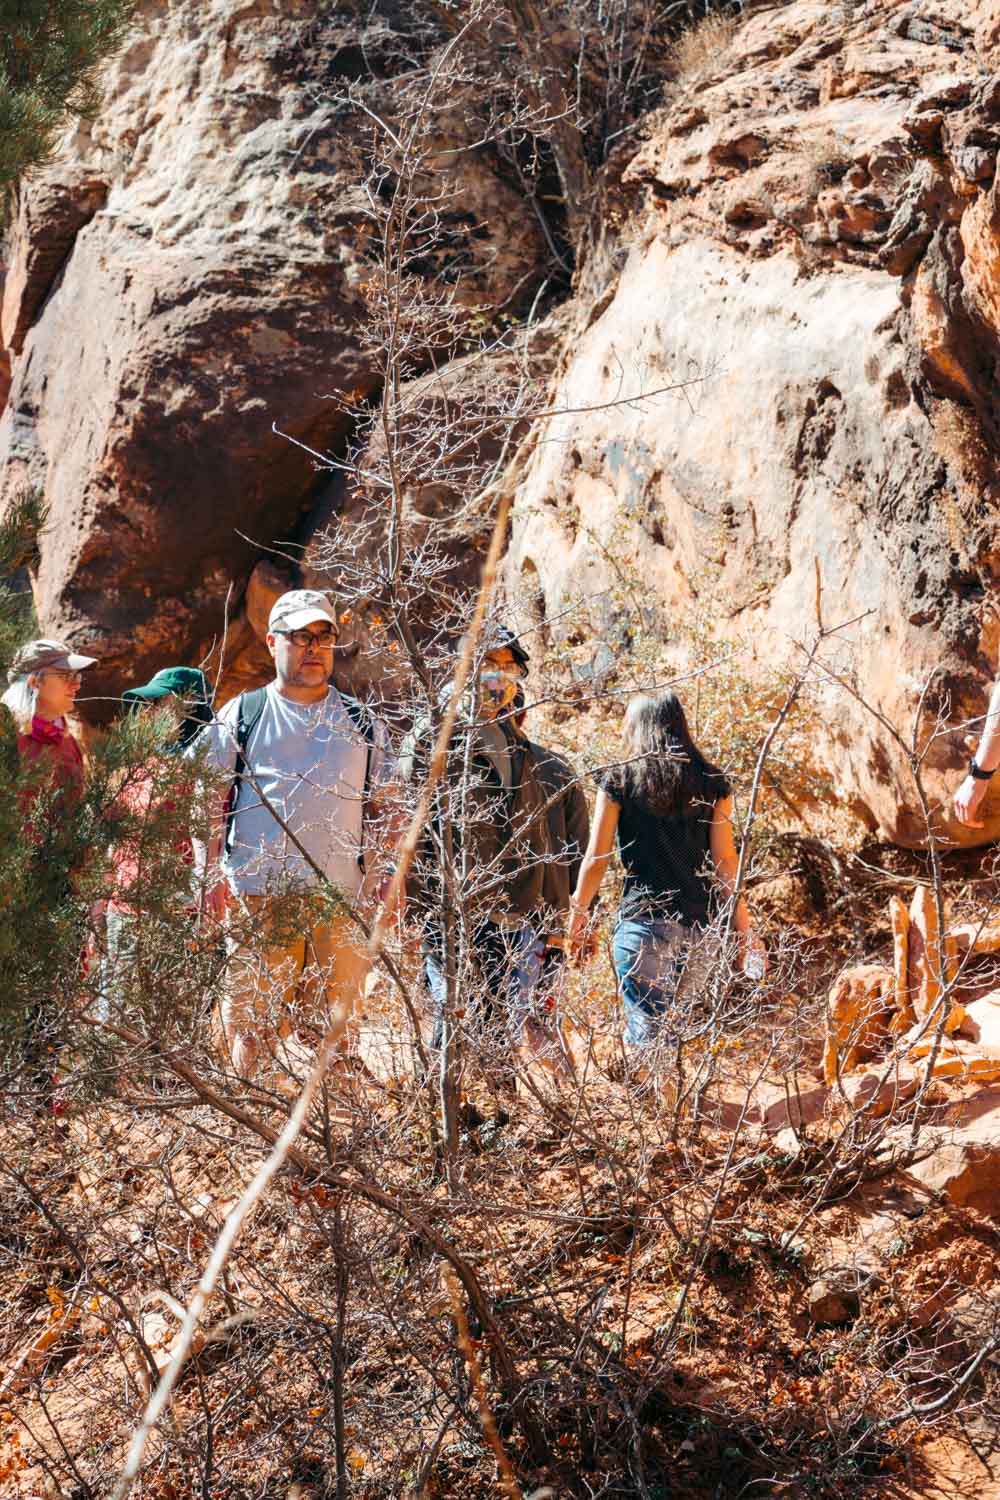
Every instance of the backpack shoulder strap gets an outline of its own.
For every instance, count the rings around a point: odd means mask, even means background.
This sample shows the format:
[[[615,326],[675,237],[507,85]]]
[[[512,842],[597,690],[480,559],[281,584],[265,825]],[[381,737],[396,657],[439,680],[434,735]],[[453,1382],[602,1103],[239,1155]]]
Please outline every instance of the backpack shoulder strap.
[[[340,697],[356,729],[363,734],[368,743],[374,743],[375,729],[374,717],[369,706],[357,698],[341,692]]]
[[[375,719],[368,705],[353,696],[341,692],[340,697],[356,731],[364,736],[367,746],[362,808],[362,838],[358,858],[358,863],[363,872],[365,868],[364,837],[364,817],[371,781],[373,751],[375,744]]]
[[[240,769],[245,768],[245,751],[251,735],[260,719],[267,701],[267,687],[260,687],[240,694],[238,708],[237,737],[238,755],[243,764]]]
[[[240,785],[246,766],[246,749],[252,734],[262,715],[267,699],[266,687],[260,687],[240,694],[238,701],[237,728],[237,753],[232,783],[228,797],[224,847],[228,853],[232,845],[234,831],[236,806]]]
[[[365,792],[367,793],[370,780],[372,753],[375,743],[375,720],[370,708],[359,699],[342,693],[341,699],[354,727],[364,738],[368,747],[365,780]]]

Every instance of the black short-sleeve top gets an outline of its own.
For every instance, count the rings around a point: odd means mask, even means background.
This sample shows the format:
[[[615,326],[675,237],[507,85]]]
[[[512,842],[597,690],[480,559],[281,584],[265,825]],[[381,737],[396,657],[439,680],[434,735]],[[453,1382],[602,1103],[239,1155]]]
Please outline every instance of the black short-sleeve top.
[[[668,816],[657,813],[630,792],[620,768],[600,775],[598,785],[620,808],[617,830],[617,845],[625,876],[620,911],[621,918],[670,918],[687,926],[704,925],[711,920],[717,899],[710,850],[711,823],[716,803],[731,794],[728,781],[718,772],[704,776],[704,793],[684,815]]]

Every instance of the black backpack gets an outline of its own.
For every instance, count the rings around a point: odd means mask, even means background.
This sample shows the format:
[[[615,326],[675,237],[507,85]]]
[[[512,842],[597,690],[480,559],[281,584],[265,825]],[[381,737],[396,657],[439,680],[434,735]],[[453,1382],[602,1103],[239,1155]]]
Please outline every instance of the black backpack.
[[[229,852],[232,846],[239,789],[247,766],[246,753],[250,738],[256,728],[265,707],[267,694],[266,686],[240,693],[238,704],[237,733],[237,754],[232,784],[226,804],[225,852]],[[371,776],[372,752],[375,741],[375,720],[369,708],[359,700],[341,692],[340,697],[355,729],[365,737],[367,752],[363,797],[363,809],[367,800]],[[363,836],[358,858],[359,867],[364,868]]]

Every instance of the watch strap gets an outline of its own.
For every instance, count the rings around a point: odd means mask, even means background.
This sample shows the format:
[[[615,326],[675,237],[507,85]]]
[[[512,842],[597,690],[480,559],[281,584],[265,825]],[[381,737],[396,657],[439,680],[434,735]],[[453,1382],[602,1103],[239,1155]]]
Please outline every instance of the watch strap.
[[[988,781],[992,779],[995,773],[995,769],[987,771],[979,767],[974,757],[969,761],[968,774],[974,779],[984,781]]]

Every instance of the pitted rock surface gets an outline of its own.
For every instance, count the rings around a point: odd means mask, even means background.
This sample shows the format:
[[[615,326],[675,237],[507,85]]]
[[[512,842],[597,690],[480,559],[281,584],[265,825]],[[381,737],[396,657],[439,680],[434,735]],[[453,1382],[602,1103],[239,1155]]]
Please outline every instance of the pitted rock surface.
[[[995,172],[1000,139],[1000,21],[994,0],[832,6],[798,0],[749,15],[701,78],[667,83],[664,101],[619,148],[627,163],[613,272],[582,266],[549,400],[574,411],[539,425],[518,486],[506,575],[558,635],[579,600],[598,664],[627,651],[620,577],[635,576],[648,630],[685,657],[684,632],[692,622],[743,642],[750,676],[797,657],[796,641],[845,625],[824,655],[831,667],[850,657],[859,696],[909,735],[918,704],[951,727],[928,747],[923,776],[943,830],[966,844],[1000,835],[1000,779],[990,787],[983,830],[956,829],[947,806],[967,755],[967,720],[982,712],[1000,648],[1000,616],[988,606],[1000,580],[995,375],[1000,325],[1000,223]],[[131,43],[109,69],[103,112],[69,132],[55,163],[25,186],[7,247],[0,396],[9,364],[11,387],[0,429],[0,500],[28,482],[44,489],[52,517],[35,586],[41,625],[102,656],[96,691],[117,690],[170,659],[194,661],[220,640],[229,595],[229,690],[266,672],[266,658],[242,599],[261,549],[282,538],[306,539],[340,509],[308,456],[271,428],[324,452],[347,442],[352,421],[328,394],[371,394],[379,378],[359,337],[367,263],[358,227],[359,144],[328,102],[363,40],[354,10],[305,3],[238,8],[234,0],[145,0]],[[859,700],[827,682],[809,764],[835,796],[890,839],[919,844],[925,829],[904,752]],[[536,218],[481,151],[451,156],[464,210],[454,230],[478,268],[469,292],[495,307],[544,276],[545,246]],[[475,524],[460,537],[455,561],[472,575],[485,528]]]
[[[829,666],[849,658],[859,696],[825,683],[811,764],[869,825],[899,843],[920,844],[926,828],[904,752],[864,704],[888,717],[907,741],[923,690],[924,734],[938,712],[953,729],[929,745],[923,775],[941,828],[964,844],[998,837],[1000,785],[987,797],[983,831],[955,827],[949,801],[967,758],[964,721],[983,711],[998,657],[998,627],[987,602],[1000,580],[995,366],[1000,349],[1000,220],[995,173],[1000,124],[995,6],[984,3],[832,7],[802,0],[752,15],[698,85],[682,85],[645,124],[645,140],[624,175],[638,198],[627,257],[614,287],[581,315],[551,402],[557,408],[598,407],[546,423],[518,496],[508,566],[510,584],[541,591],[541,614],[555,621],[576,603],[587,620],[577,631],[628,649],[620,578],[634,569],[648,604],[643,629],[669,642],[683,665],[686,627],[715,620],[720,637],[743,641],[751,675],[801,658],[797,643],[853,621],[822,653]]]
[[[336,106],[337,89],[354,73],[359,45],[386,68],[371,90],[392,95],[392,32],[379,22],[370,38],[352,5],[318,8],[308,0],[241,6],[234,0],[144,0],[128,45],[107,69],[101,112],[70,130],[50,168],[25,182],[8,249],[2,337],[11,361],[11,387],[0,428],[0,504],[27,483],[43,489],[51,513],[35,590],[42,629],[91,648],[101,659],[94,690],[115,692],[170,660],[194,661],[220,642],[230,590],[228,657],[238,659],[237,679],[259,675],[260,641],[238,606],[260,549],[294,532],[317,484],[316,461],[272,427],[320,451],[338,448],[352,424],[332,397],[352,392],[358,402],[377,387],[378,375],[359,335],[370,263],[358,225],[365,162],[360,121]],[[461,296],[490,304],[532,293],[532,274],[541,257],[541,229],[483,154],[457,148],[444,156],[433,190],[456,187],[462,210],[448,228],[470,274]],[[441,146],[462,148],[472,127],[457,117],[440,121]]]

